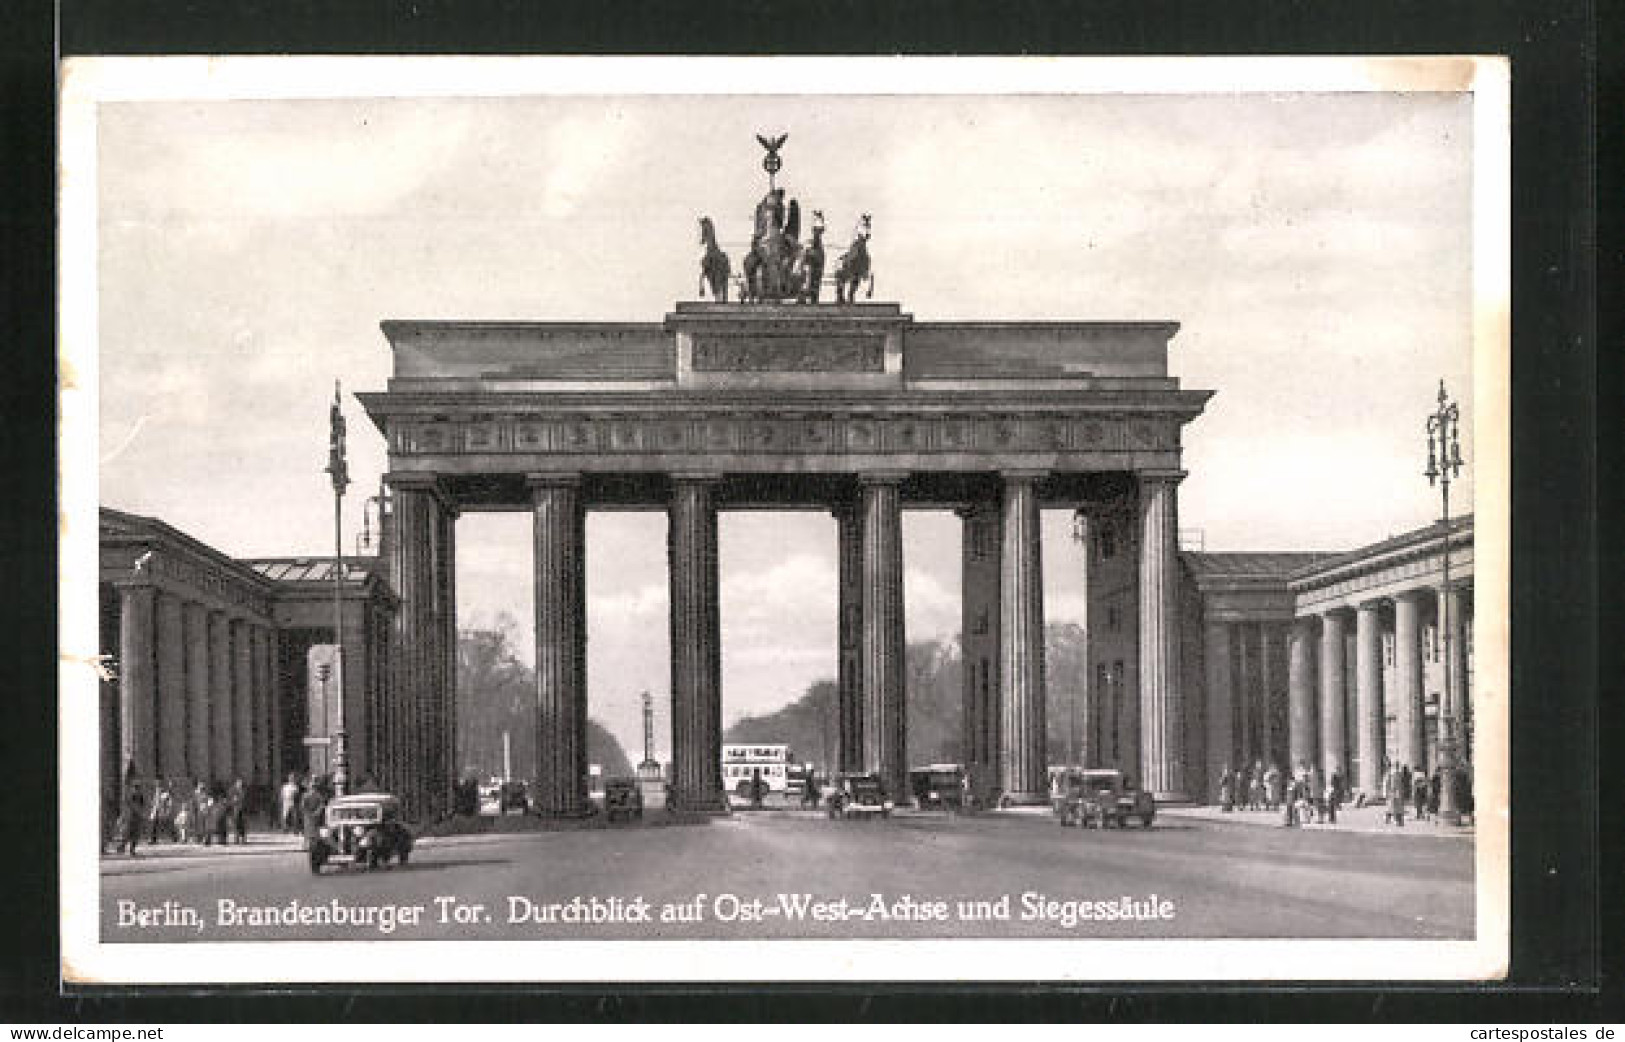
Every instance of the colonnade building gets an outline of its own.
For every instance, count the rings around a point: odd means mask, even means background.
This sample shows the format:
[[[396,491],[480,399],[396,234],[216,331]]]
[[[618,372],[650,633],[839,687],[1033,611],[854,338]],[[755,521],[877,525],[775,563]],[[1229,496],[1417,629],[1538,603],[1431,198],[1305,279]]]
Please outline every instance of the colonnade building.
[[[1346,554],[1182,554],[1177,543],[1183,426],[1199,417],[1212,391],[1183,389],[1168,368],[1175,322],[917,322],[896,304],[681,303],[659,323],[392,321],[382,324],[395,364],[386,389],[358,396],[388,445],[388,506],[381,557],[345,562],[344,700],[353,778],[370,774],[423,818],[447,813],[456,776],[456,519],[473,510],[527,512],[533,528],[537,761],[520,767],[543,814],[588,813],[585,539],[588,510],[654,510],[667,515],[673,806],[687,812],[724,813],[718,512],[733,509],[825,510],[837,520],[839,768],[877,772],[900,795],[908,769],[902,519],[905,508],[954,509],[962,520],[963,757],[978,789],[1018,802],[1048,799],[1041,508],[1077,510],[1088,536],[1089,661],[1084,762],[1119,767],[1165,802],[1211,798],[1224,765],[1319,763],[1373,792],[1382,763],[1435,764],[1442,720],[1471,721],[1471,521],[1453,526],[1448,584],[1436,526]],[[288,770],[327,770],[335,716],[310,649],[331,640],[332,565],[316,559],[237,562],[153,520],[103,510],[103,646],[119,663],[103,707],[104,767],[113,783],[131,764],[139,775],[246,776],[266,785]],[[1448,599],[1451,640],[1436,621]]]
[[[1387,766],[1404,765],[1430,773],[1441,764],[1441,745],[1451,733],[1470,769],[1473,731],[1473,527],[1470,515],[1450,522],[1447,575],[1445,528],[1436,523],[1349,552],[1181,552],[1180,618],[1186,691],[1185,756],[1192,799],[1216,801],[1220,775],[1227,769],[1320,767],[1326,778],[1337,772],[1354,791],[1377,795]],[[1139,777],[1144,754],[1138,698],[1134,529],[1119,512],[1103,511],[1086,519],[1089,582],[1089,679],[1083,708],[1082,758],[1087,765],[1116,767]]]

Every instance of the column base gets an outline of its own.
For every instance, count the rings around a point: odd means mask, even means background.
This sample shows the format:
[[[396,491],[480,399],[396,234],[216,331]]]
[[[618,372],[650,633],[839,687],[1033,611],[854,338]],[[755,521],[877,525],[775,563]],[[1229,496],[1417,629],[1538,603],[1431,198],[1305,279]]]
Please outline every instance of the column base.
[[[1051,802],[1051,798],[1048,792],[1005,792],[999,798],[1000,806],[1048,806]]]
[[[1152,791],[1153,798],[1157,804],[1189,804],[1193,802],[1189,794],[1179,791]]]

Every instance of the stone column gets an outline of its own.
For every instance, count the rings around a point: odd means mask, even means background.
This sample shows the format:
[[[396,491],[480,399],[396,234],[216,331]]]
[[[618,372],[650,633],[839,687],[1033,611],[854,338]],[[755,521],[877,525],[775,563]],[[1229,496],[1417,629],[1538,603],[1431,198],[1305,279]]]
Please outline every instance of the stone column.
[[[1260,741],[1255,759],[1262,760],[1267,770],[1270,765],[1282,766],[1281,734],[1277,722],[1279,715],[1278,709],[1282,701],[1279,696],[1280,671],[1277,665],[1280,659],[1281,629],[1277,623],[1264,622],[1259,624],[1258,674],[1259,704],[1258,708]]]
[[[400,601],[391,634],[392,699],[399,714],[399,794],[407,801],[411,815],[422,818],[433,816],[429,775],[433,745],[429,709],[438,698],[442,672],[439,666],[441,635],[437,629],[435,613],[437,583],[433,566],[436,516],[441,507],[439,487],[432,475],[392,474],[385,477],[392,489],[393,518],[389,557],[391,584]]]
[[[1001,515],[991,504],[980,504],[958,512],[962,522],[962,630],[962,751],[977,796],[985,799],[991,788],[1004,785],[1001,762],[1000,661],[1002,549]]]
[[[229,617],[222,611],[210,611],[209,616],[209,726],[212,767],[217,780],[228,785],[236,771],[234,750],[233,716],[234,696]]]
[[[1331,611],[1322,616],[1320,657],[1320,744],[1322,773],[1328,783],[1334,771],[1347,780],[1346,744],[1345,621],[1341,612]]]
[[[254,622],[249,628],[251,683],[251,707],[252,781],[257,784],[271,784],[274,789],[277,782],[270,767],[270,731],[268,725],[269,688],[266,679],[265,657],[266,651],[266,626]]]
[[[537,712],[537,760],[538,802],[541,813],[555,818],[586,815],[590,808],[587,792],[586,705],[585,512],[580,491],[580,476],[572,475],[531,475],[534,551]]]
[[[1396,719],[1397,746],[1396,757],[1400,764],[1407,765],[1414,771],[1425,769],[1425,719],[1423,707],[1423,665],[1420,646],[1420,591],[1408,591],[1395,596],[1395,667],[1396,688],[1392,706]]]
[[[235,619],[230,622],[235,697],[233,702],[232,727],[234,738],[234,778],[242,778],[246,783],[254,781],[253,700],[253,664],[250,640],[250,623],[245,619]]]
[[[1236,760],[1232,765],[1239,769],[1251,767],[1259,751],[1253,740],[1254,724],[1261,688],[1259,664],[1260,656],[1255,646],[1255,626],[1249,623],[1242,623],[1236,627],[1239,690],[1237,694],[1234,717],[1236,732],[1234,740]]]
[[[862,674],[864,769],[879,773],[892,800],[906,798],[907,777],[904,691],[906,662],[903,599],[903,569],[899,488],[905,475],[897,473],[872,473],[859,476],[862,490]]]
[[[838,740],[836,766],[842,772],[862,770],[863,754],[861,667],[862,663],[862,550],[861,519],[854,505],[844,504],[834,511],[837,525],[838,589],[838,635],[837,722]]]
[[[184,777],[187,772],[187,702],[183,607],[183,602],[173,594],[159,593],[156,600],[157,708],[155,727],[159,736],[159,761],[154,771],[167,779]]]
[[[717,475],[674,475],[668,510],[668,567],[669,571],[672,716],[672,798],[677,808],[687,812],[726,814],[730,808],[721,777],[721,680],[718,524],[714,497]]]
[[[1385,738],[1383,701],[1381,687],[1382,674],[1380,608],[1379,602],[1370,601],[1359,604],[1356,617],[1356,692],[1360,765],[1357,787],[1370,798],[1376,798],[1381,792]]]
[[[1040,804],[1048,802],[1045,648],[1040,513],[1035,487],[1042,474],[1022,472],[1004,474],[1000,582],[999,666],[1001,714],[1001,753],[1004,796],[1012,803]]]
[[[1204,631],[1204,668],[1207,700],[1207,762],[1205,766],[1208,784],[1215,786],[1226,767],[1239,768],[1235,751],[1232,714],[1234,699],[1232,680],[1231,627],[1225,622],[1208,619]]]
[[[1186,800],[1183,697],[1181,676],[1180,621],[1178,600],[1179,570],[1177,555],[1177,485],[1183,473],[1147,472],[1140,474],[1139,675],[1143,786],[1160,801],[1175,802]]]
[[[208,612],[201,604],[189,603],[184,606],[183,623],[186,669],[187,703],[188,771],[197,781],[209,781],[214,775],[213,745],[211,735],[211,695],[210,656]]]
[[[119,783],[119,792],[132,768],[138,778],[149,779],[157,771],[158,751],[156,707],[155,613],[156,590],[148,584],[120,583],[120,639],[119,660],[121,757]]]
[[[1289,763],[1283,766],[1283,771],[1289,776],[1296,773],[1301,763],[1307,769],[1316,759],[1316,725],[1314,679],[1313,622],[1310,618],[1294,619],[1290,635],[1288,673],[1289,699]]]
[[[443,707],[441,732],[442,762],[440,801],[444,812],[449,814],[453,808],[454,786],[460,775],[457,751],[458,718],[457,696],[458,629],[456,591],[456,523],[460,512],[449,503],[441,513],[443,562],[441,585],[443,651],[445,663],[441,703]],[[364,605],[362,607],[363,620],[361,632],[366,633]]]

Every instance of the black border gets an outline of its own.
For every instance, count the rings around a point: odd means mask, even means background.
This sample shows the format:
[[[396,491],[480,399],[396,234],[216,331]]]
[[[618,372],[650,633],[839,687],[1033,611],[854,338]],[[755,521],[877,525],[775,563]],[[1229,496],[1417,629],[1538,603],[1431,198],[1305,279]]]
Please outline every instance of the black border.
[[[0,786],[10,841],[5,845],[6,961],[0,975],[0,1019],[13,1021],[456,1020],[786,1020],[1467,1021],[1620,1020],[1615,975],[1601,975],[1598,840],[1617,856],[1613,833],[1598,831],[1598,708],[1599,650],[1598,599],[1601,584],[1618,619],[1615,588],[1599,581],[1598,529],[1597,390],[1613,405],[1621,388],[1617,358],[1598,359],[1596,329],[1594,152],[1599,41],[1592,2],[1213,0],[1014,3],[712,0],[706,4],[408,0],[169,2],[63,0],[59,28],[47,0],[16,0],[0,7],[0,179],[6,205],[4,357],[0,388],[1,477],[15,508],[3,513],[0,684],[9,783]],[[54,589],[54,42],[63,53],[891,53],[1216,54],[1503,53],[1512,55],[1514,144],[1513,617],[1513,984],[1481,987],[1019,986],[494,987],[447,992],[419,987],[245,990],[128,989],[61,996],[56,987],[54,612],[22,591]],[[1616,453],[1604,462],[1608,476],[1624,478]],[[1616,103],[1619,74],[1603,70]]]

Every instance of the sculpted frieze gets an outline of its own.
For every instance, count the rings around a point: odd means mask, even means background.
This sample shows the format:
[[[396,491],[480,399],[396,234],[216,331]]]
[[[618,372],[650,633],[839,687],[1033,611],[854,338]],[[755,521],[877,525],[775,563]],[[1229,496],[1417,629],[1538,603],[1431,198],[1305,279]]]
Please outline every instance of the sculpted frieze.
[[[700,334],[693,339],[692,366],[698,372],[883,372],[884,337],[880,335],[760,336],[721,336]]]
[[[695,418],[645,417],[562,418],[513,421],[439,421],[395,424],[391,429],[391,450],[399,455],[488,454],[621,454],[792,453],[837,454],[896,453],[1007,453],[1087,451],[1159,451],[1177,448],[1176,422],[1164,420],[1013,416],[868,416],[794,417],[744,414]]]

